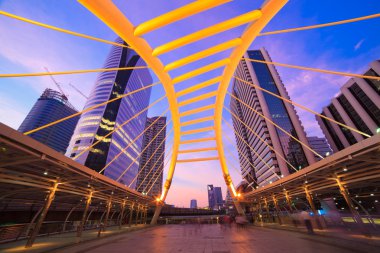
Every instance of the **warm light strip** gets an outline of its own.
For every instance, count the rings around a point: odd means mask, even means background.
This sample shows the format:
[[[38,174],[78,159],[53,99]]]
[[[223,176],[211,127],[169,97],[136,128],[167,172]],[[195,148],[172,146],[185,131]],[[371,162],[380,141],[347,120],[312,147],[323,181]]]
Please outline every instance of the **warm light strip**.
[[[254,112],[262,117],[275,126],[291,138],[295,140],[297,142],[316,155],[322,159],[324,159],[324,157],[319,154],[310,147],[301,141],[290,134],[284,129],[268,118],[250,106],[246,103],[235,96],[229,92],[227,92],[228,94],[241,103]]]
[[[318,116],[336,124],[340,125],[345,128],[350,129],[350,130],[358,133],[369,138],[371,136],[354,128],[351,127],[337,121],[333,119],[323,115],[307,107],[293,101],[285,98],[267,90],[261,87],[250,82],[244,80],[236,76],[234,78],[253,87],[260,90],[265,92],[280,99],[289,103],[293,105],[301,108]]]
[[[277,66],[292,68],[297,69],[310,71],[322,73],[329,74],[344,76],[354,77],[368,79],[380,80],[380,77],[374,76],[369,76],[351,73],[335,71],[319,69],[317,68],[313,68],[300,66],[287,64],[275,62],[271,62],[259,60],[250,59],[246,58],[242,58],[242,60],[245,60],[258,63],[269,64]]]
[[[162,27],[178,21],[186,18],[201,12],[211,9],[215,7],[227,3],[233,0],[203,0],[201,1],[196,1],[186,5],[164,14],[143,23],[137,26],[134,31],[134,36],[141,36],[154,30],[156,30]]]
[[[160,84],[160,82],[156,82],[156,83],[151,84],[138,89],[122,95],[118,97],[93,106],[66,117],[62,118],[50,123],[44,125],[26,132],[23,134],[28,135],[46,128],[52,126],[69,119],[79,116],[84,113],[91,111],[102,106],[106,105],[115,101],[134,94],[138,92],[152,87],[158,84]]]
[[[60,32],[72,35],[79,37],[104,43],[116,46],[130,48],[129,46],[98,38],[83,34],[64,29],[57,27],[49,25],[32,20],[21,17],[4,11],[0,11],[0,15],[2,15],[19,20],[28,23],[42,27]]]
[[[172,41],[158,47],[154,49],[152,55],[154,56],[158,56],[178,48],[197,41],[211,36],[231,29],[253,21],[258,19],[262,16],[262,12],[259,10],[255,10],[244,14],[225,21],[198,31],[188,35]]]
[[[253,134],[262,142],[278,156],[290,166],[294,171],[299,171],[289,162],[278,152],[269,144],[262,138],[250,127],[245,123],[235,114],[225,106],[223,107],[236,119],[242,124]]]
[[[77,70],[66,71],[48,72],[44,72],[28,73],[24,73],[4,74],[0,74],[0,78],[22,77],[30,77],[41,76],[62,75],[77,74],[88,73],[105,72],[118,71],[131,70],[142,69],[146,69],[150,67],[144,66],[139,66],[137,67],[132,67],[112,68],[103,68],[97,69]]]
[[[200,75],[211,71],[222,67],[228,64],[231,61],[228,59],[224,59],[220,60],[202,67],[186,73],[180,76],[173,78],[173,84],[176,84],[182,82],[186,80]]]
[[[213,97],[215,97],[217,94],[217,92],[215,91],[207,93],[206,93],[195,97],[190,99],[188,99],[178,103],[179,108],[180,107],[194,103],[199,101]]]
[[[215,139],[215,137],[204,137],[206,138],[201,138],[192,140],[188,140],[182,141],[181,140],[180,145],[188,144],[197,143],[210,141],[214,141]]]
[[[204,127],[206,128],[202,128],[190,130],[181,132],[181,135],[187,135],[199,133],[213,131],[214,129],[214,127]]]
[[[201,118],[188,121],[181,123],[181,127],[195,124],[208,121],[213,121],[214,119],[214,117],[212,116],[208,116],[210,117],[205,117]]]
[[[215,54],[226,50],[237,46],[241,43],[241,39],[240,38],[237,38],[230,40],[207,49],[188,56],[186,57],[173,62],[166,65],[164,69],[166,71],[170,71],[174,69],[178,68],[193,62],[204,58]]]
[[[212,147],[210,148],[205,148],[193,149],[181,150],[180,149],[178,153],[180,154],[191,153],[203,152],[212,151],[216,151],[217,149],[216,147]]]
[[[183,117],[195,114],[201,112],[209,110],[215,109],[215,104],[211,104],[213,105],[209,105],[193,109],[185,111],[182,113],[180,113],[180,117]]]
[[[105,139],[109,136],[116,131],[120,129],[124,126],[147,110],[155,105],[161,101],[165,98],[166,98],[166,95],[163,96],[155,101],[147,107],[124,122],[116,128],[100,138],[95,142],[91,145],[87,147],[87,148],[83,150],[77,155],[72,159],[75,160],[87,151],[88,151],[96,145]]]
[[[182,96],[193,92],[201,89],[215,84],[219,82],[220,82],[221,78],[220,76],[213,78],[206,81],[192,86],[188,88],[183,90],[176,93],[177,98]]]
[[[285,29],[281,30],[273,31],[262,33],[257,36],[261,36],[277,34],[286,33],[298,31],[307,30],[313,29],[326,27],[333,26],[350,23],[359,21],[371,19],[380,17],[380,13],[376,14],[370,15],[367,16],[364,16],[357,18],[350,19],[339,21],[322,24],[307,26],[300,27],[296,28]]]
[[[215,160],[219,160],[219,157],[208,157],[206,158],[199,158],[189,159],[177,160],[177,163],[182,163],[195,162],[208,161]]]

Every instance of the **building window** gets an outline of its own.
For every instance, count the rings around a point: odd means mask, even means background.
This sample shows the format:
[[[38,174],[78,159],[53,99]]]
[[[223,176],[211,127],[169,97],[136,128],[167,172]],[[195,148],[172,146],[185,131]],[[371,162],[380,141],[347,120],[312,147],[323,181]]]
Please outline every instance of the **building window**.
[[[79,144],[81,141],[82,140],[76,140],[75,144]]]
[[[341,129],[341,130],[346,138],[350,145],[357,143],[357,141],[350,130],[340,125],[337,126]],[[328,108],[332,115],[335,120],[343,124],[346,124],[341,116],[334,105],[332,103]]]
[[[76,153],[71,153],[70,156],[71,158],[76,156]]]

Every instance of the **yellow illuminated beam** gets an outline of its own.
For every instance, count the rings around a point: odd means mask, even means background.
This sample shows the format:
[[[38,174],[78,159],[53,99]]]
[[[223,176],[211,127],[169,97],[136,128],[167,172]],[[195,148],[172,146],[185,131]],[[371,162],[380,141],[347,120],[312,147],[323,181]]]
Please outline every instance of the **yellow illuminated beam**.
[[[259,10],[255,10],[244,14],[222,22],[206,28],[193,33],[188,35],[172,41],[158,47],[153,50],[152,55],[154,56],[158,56],[178,48],[197,41],[211,36],[231,29],[253,21],[258,19],[262,16],[262,12]]]
[[[250,59],[246,58],[241,59],[246,60],[252,62],[267,64],[284,67],[292,68],[297,69],[310,71],[322,73],[329,74],[344,76],[354,77],[368,79],[380,80],[380,76],[373,76],[363,75],[351,73],[335,71],[321,69],[308,67],[294,65],[281,63],[275,62],[271,62],[259,60]]]
[[[118,71],[131,70],[142,69],[146,69],[149,67],[145,66],[138,66],[136,67],[132,67],[112,68],[103,68],[97,69],[77,70],[64,71],[48,72],[44,72],[28,73],[24,73],[4,74],[0,74],[0,78],[21,77],[28,77],[41,76],[62,75],[77,74],[88,73],[105,72]]]
[[[227,92],[227,93],[246,107],[260,116],[269,122],[280,130],[294,140],[313,153],[322,159],[324,159],[324,157],[318,153],[313,149],[303,142],[289,133],[283,128],[267,117],[261,113],[256,110],[248,104],[243,101],[235,96],[229,92]]]
[[[215,97],[217,94],[217,92],[215,91],[207,93],[206,93],[193,98],[189,99],[183,101],[178,104],[180,107],[183,106],[191,104],[199,101],[213,97]]]
[[[179,154],[190,153],[206,152],[211,151],[215,151],[218,149],[215,147],[210,147],[212,148],[207,148],[191,149],[179,150]]]
[[[173,79],[173,84],[176,84],[186,80],[202,74],[205,73],[209,72],[215,69],[217,69],[226,65],[231,61],[228,59],[223,59],[221,60],[220,60],[202,67],[186,73]]]
[[[237,46],[241,43],[241,39],[240,38],[236,38],[231,40],[230,40],[207,49],[188,56],[184,58],[178,60],[174,62],[170,63],[165,66],[165,71],[170,71],[172,70],[188,64],[192,62],[196,61],[209,56],[226,50]]]
[[[164,14],[143,23],[137,26],[134,31],[134,36],[141,36],[152,31],[160,28],[167,25],[186,18],[196,14],[226,3],[233,0],[203,0],[201,1],[196,1],[186,5]]]
[[[201,138],[192,140],[188,140],[182,141],[181,140],[180,145],[188,144],[197,143],[210,141],[214,141],[215,139],[215,137],[204,137],[206,138]]]
[[[180,138],[180,124],[179,109],[176,98],[174,87],[172,83],[172,79],[164,69],[164,66],[158,58],[152,56],[152,52],[153,50],[147,42],[143,39],[134,35],[134,26],[124,15],[111,0],[79,0],[79,2],[87,8],[107,25],[136,51],[136,52],[147,64],[157,76],[164,88],[167,96],[173,122],[174,135],[173,146],[173,153],[170,165],[168,170],[166,182],[164,184],[162,194],[160,198],[161,201],[165,200],[172,181],[173,176],[178,153]]]
[[[180,113],[180,117],[188,116],[191,115],[201,112],[209,110],[215,109],[215,104],[211,104],[213,105],[209,105],[193,109],[185,111],[186,112]]]
[[[219,157],[208,157],[206,158],[199,158],[189,159],[177,160],[177,163],[184,163],[195,162],[208,161],[215,160],[219,160]]]
[[[188,88],[183,90],[176,93],[177,97],[180,97],[184,95],[188,94],[206,87],[208,87],[217,83],[220,82],[221,78],[221,76],[220,76],[213,78],[206,81],[198,84],[196,85],[192,85],[192,86]]]
[[[181,123],[181,126],[186,126],[195,124],[209,121],[213,121],[214,119],[214,117],[212,116],[208,116],[210,117],[205,117],[192,120],[191,120],[184,122]]]
[[[106,40],[87,35],[75,32],[57,27],[49,25],[32,20],[21,17],[4,11],[0,11],[0,15],[2,15],[15,19],[31,24],[49,29],[64,33],[83,38],[108,44],[116,46],[130,48],[129,46]]]
[[[213,131],[214,129],[214,127],[203,127],[205,128],[201,128],[185,131],[181,132],[182,135],[187,135],[199,133]]]
[[[278,95],[261,87],[250,82],[244,80],[236,76],[234,78],[250,86],[260,90],[278,98],[293,105],[301,108],[315,115],[325,119],[329,121],[339,125],[350,130],[358,133],[369,138],[371,136],[361,131],[344,124],[317,112],[307,107],[295,102],[291,100]]]
[[[31,130],[23,133],[26,135],[36,132],[59,123],[70,119],[78,116],[95,109],[113,102],[120,99],[127,97],[134,94],[138,92],[152,87],[160,83],[161,82],[157,82],[152,84],[151,84],[125,94],[104,102],[90,107],[78,112],[63,118],[57,120],[53,122],[49,123],[37,128]]]
[[[231,79],[242,56],[248,49],[252,42],[266,25],[289,0],[270,0],[265,2],[261,9],[258,19],[247,28],[241,37],[242,42],[239,46],[235,47],[230,57],[231,61],[229,65],[226,66],[223,73],[223,77],[218,89],[218,94],[216,100],[216,106],[214,123],[215,127],[216,139],[218,150],[218,155],[220,158],[220,163],[226,184],[234,195],[236,197],[236,193],[226,162],[223,146],[222,117],[225,98]],[[236,205],[239,214],[243,214],[244,212],[240,206]]]

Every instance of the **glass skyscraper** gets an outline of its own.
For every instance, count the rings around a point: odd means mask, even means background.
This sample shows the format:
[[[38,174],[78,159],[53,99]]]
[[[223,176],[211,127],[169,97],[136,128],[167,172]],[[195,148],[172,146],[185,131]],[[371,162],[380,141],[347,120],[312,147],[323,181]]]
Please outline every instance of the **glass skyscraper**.
[[[76,128],[66,155],[94,170],[100,171],[107,165],[104,174],[109,177],[116,180],[121,174],[125,173],[119,181],[127,185],[130,183],[137,174],[139,166],[139,160],[134,161],[140,151],[142,143],[142,137],[135,139],[144,129],[147,115],[147,110],[116,131],[111,133],[115,129],[147,107],[149,104],[151,87],[85,113],[81,117]],[[85,109],[109,100],[151,84],[152,80],[150,73],[147,69],[128,70],[105,72],[100,73],[95,83],[94,87],[84,108]],[[104,68],[118,68],[127,67],[146,66],[145,62],[130,48],[117,46],[113,46],[104,65]],[[77,157],[80,153],[98,140],[102,140],[89,150]],[[120,37],[115,41],[120,44],[127,45]],[[102,138],[108,134],[111,134],[105,138]],[[112,161],[117,155],[118,158]],[[134,183],[131,187],[135,187]]]
[[[243,178],[250,183],[262,185],[275,180],[281,175],[285,176],[291,173],[295,172],[279,155],[286,159],[294,167],[299,169],[307,166],[315,161],[314,155],[309,150],[302,146],[272,124],[269,120],[274,122],[296,138],[300,139],[303,143],[308,144],[305,132],[297,115],[293,106],[267,93],[253,87],[245,83],[235,79],[233,84],[232,91],[233,95],[242,101],[240,102],[232,97],[230,105],[232,112],[237,116],[238,120],[232,116],[234,128],[237,133],[235,136],[239,153],[240,165]],[[254,84],[273,93],[289,99],[287,92],[274,66],[261,63],[251,62],[247,60],[242,60],[238,66],[235,75],[241,79]],[[247,51],[243,58],[265,61],[272,61],[267,53],[264,49]],[[259,113],[254,112],[245,105],[242,102],[248,105]],[[275,150],[277,154],[262,141],[263,140]],[[267,119],[261,117],[258,113],[263,114]],[[249,128],[255,132],[250,131]]]
[[[222,194],[221,187],[215,187],[212,185],[208,185],[207,187],[208,193],[208,197],[209,209],[218,210],[223,206],[223,199]]]
[[[26,132],[73,114],[77,112],[77,111],[68,101],[67,97],[59,92],[51,89],[46,89],[34,105],[20,126],[18,131],[22,132]],[[29,136],[61,153],[65,153],[74,130],[79,118],[80,117],[75,117],[31,134]]]

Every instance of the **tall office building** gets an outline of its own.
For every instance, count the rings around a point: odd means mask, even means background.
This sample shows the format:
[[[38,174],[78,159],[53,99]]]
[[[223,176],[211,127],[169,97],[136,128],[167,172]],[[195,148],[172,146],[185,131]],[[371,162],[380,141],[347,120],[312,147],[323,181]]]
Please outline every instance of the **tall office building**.
[[[143,138],[143,143],[142,150],[144,150],[140,158],[140,162],[139,173],[137,179],[137,191],[147,193],[147,195],[155,197],[160,196],[162,191],[163,171],[164,166],[165,150],[166,126],[166,117],[153,117],[147,119],[145,127],[146,131]]]
[[[197,207],[197,200],[196,199],[192,199],[190,202],[190,208],[196,209]]]
[[[18,131],[22,132],[26,132],[78,112],[69,102],[66,96],[57,91],[50,89],[46,89],[34,105],[20,126]],[[31,134],[29,136],[61,153],[65,153],[74,130],[79,118],[75,117]]]
[[[209,185],[207,186],[208,192],[208,197],[209,207],[210,209],[219,210],[222,206],[223,208],[223,201],[221,187],[214,187],[213,185]]]
[[[369,135],[373,135],[380,132],[380,80],[357,78],[351,78],[341,89],[340,94],[333,98],[330,104],[323,108],[322,115],[326,116],[351,127],[359,130]],[[327,120],[316,117],[329,143],[334,151],[335,152],[339,151],[362,140],[366,137],[337,124],[331,122]],[[363,74],[367,76],[374,76],[379,77],[380,73],[380,59],[371,63],[369,69]]]
[[[140,152],[142,141],[142,137],[135,140],[138,135],[144,130],[147,112],[139,113],[149,105],[151,87],[82,114],[72,138],[66,155],[71,157],[80,163],[99,172],[107,165],[104,174],[109,177],[116,180],[121,174],[126,173],[118,180],[127,185],[130,183],[137,174],[139,166],[139,161],[134,161]],[[152,79],[147,69],[133,69],[131,70],[113,71],[103,72],[99,74],[88,100],[84,108],[87,109],[93,106],[121,96],[148,85],[152,83]],[[104,68],[114,68],[146,66],[145,62],[130,48],[117,46],[113,46],[104,65]],[[127,44],[119,38],[115,41],[120,44]],[[85,149],[99,141],[100,142],[92,147],[89,151]],[[85,150],[86,151],[78,157],[78,154]],[[116,132],[111,132],[117,128],[119,128]],[[128,125],[123,123],[129,121]],[[134,183],[131,187],[136,187]],[[116,156],[118,157],[113,161]]]
[[[325,138],[315,137],[317,136],[315,136],[307,137],[307,138],[311,148],[319,154],[324,157],[326,157],[332,154],[332,150],[327,141]],[[319,156],[315,155],[315,159],[317,160],[321,160],[321,158]]]
[[[295,171],[290,166],[265,144],[262,140],[273,147],[276,152],[286,159],[291,164],[296,168],[302,168],[307,166],[315,161],[314,154],[292,139],[278,128],[242,103],[248,104],[252,108],[266,117],[300,140],[304,143],[308,143],[304,130],[294,108],[291,104],[283,102],[282,100],[236,79],[233,84],[232,91],[233,95],[243,102],[239,101],[231,97],[230,108],[238,119],[232,116],[238,150],[242,177],[250,183],[262,185],[275,180],[281,175],[287,176]],[[289,99],[287,92],[274,66],[261,63],[251,62],[247,60],[241,60],[236,70],[235,75],[244,80],[283,97]],[[272,61],[265,49],[247,51],[243,58],[267,61]],[[250,131],[249,128],[255,132]]]

